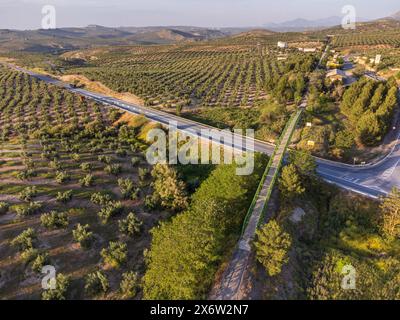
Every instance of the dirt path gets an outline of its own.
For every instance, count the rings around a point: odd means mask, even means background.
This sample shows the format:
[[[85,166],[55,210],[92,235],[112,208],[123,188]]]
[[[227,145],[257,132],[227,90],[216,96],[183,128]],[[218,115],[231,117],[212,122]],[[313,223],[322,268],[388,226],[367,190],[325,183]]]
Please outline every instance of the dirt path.
[[[86,77],[82,75],[65,75],[63,76],[53,76],[64,82],[71,83],[77,80],[80,84],[84,84],[86,89],[122,100],[127,101],[125,102],[136,104],[144,107],[144,100],[139,97],[129,92],[119,93],[109,88],[102,83],[98,81],[92,81]]]

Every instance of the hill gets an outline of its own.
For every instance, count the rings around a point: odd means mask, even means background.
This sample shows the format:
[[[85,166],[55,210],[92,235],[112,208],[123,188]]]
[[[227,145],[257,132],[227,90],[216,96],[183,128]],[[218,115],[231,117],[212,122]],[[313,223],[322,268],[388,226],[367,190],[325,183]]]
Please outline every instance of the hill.
[[[389,17],[389,18],[397,20],[400,20],[400,11],[397,12]]]
[[[10,30],[5,29],[0,31],[0,50],[5,51],[51,52],[59,52],[102,45],[124,45],[147,44],[169,44],[188,41],[199,41],[224,37],[230,34],[218,30],[212,29],[192,27],[146,27],[142,28],[130,27],[112,28],[95,25],[91,25],[84,28],[63,28],[48,30],[30,30],[26,31]]]
[[[282,32],[299,31],[303,31],[319,29],[335,26],[341,24],[341,17],[333,16],[334,17],[323,18],[325,19],[309,20],[300,18],[280,23],[268,23],[263,26],[274,31]]]

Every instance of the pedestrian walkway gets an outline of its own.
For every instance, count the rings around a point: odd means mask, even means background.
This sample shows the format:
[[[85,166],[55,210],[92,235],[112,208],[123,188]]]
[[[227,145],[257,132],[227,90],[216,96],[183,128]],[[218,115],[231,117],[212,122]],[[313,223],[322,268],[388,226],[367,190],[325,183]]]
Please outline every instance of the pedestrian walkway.
[[[244,231],[239,242],[232,259],[223,276],[220,287],[212,294],[211,299],[218,300],[241,300],[244,291],[242,287],[244,275],[250,259],[251,249],[251,244],[253,240],[260,221],[266,209],[281,167],[282,162],[294,131],[302,113],[303,109],[299,108],[297,112],[292,117],[285,129],[266,170],[252,204],[247,218],[246,218]]]

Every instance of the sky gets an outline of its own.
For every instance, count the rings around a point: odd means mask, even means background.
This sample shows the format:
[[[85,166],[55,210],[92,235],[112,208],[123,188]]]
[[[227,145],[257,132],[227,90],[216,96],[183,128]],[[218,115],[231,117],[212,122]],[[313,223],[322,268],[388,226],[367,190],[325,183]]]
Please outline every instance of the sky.
[[[256,0],[102,0],[0,0],[0,29],[37,29],[41,27],[41,22],[43,18],[42,9],[43,5],[53,5],[56,10],[56,27],[79,27],[94,24],[113,27],[124,26],[152,26],[185,25],[205,27],[234,27],[261,26],[266,23],[287,21],[298,18],[317,19],[335,16],[342,16],[341,11],[344,5],[353,5],[356,9],[357,15],[365,19],[370,19],[388,16],[400,10],[400,0],[394,0]]]

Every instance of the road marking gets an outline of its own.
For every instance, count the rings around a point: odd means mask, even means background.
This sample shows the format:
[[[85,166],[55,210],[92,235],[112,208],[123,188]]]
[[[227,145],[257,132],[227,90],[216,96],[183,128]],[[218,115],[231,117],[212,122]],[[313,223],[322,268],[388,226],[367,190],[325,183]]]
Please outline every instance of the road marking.
[[[384,180],[388,181],[391,176],[392,176],[398,165],[400,161],[400,159],[394,166],[390,168],[383,172],[384,173],[380,176],[382,180]]]

